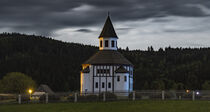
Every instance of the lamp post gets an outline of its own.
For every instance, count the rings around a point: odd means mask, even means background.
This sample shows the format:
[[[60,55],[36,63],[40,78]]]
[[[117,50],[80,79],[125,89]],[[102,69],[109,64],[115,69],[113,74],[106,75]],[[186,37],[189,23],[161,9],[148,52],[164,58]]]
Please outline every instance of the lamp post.
[[[28,91],[30,95],[30,100],[31,98],[31,93],[33,92],[32,89],[29,89]]]

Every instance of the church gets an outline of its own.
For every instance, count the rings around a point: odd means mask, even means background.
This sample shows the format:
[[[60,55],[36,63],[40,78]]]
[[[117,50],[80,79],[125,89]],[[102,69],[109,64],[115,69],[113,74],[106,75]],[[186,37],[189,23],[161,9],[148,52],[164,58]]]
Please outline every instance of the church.
[[[99,40],[99,51],[82,64],[82,70],[80,76],[80,92],[81,94],[86,93],[93,93],[110,92],[114,93],[121,92],[132,92],[133,90],[133,67],[132,63],[125,58],[122,54],[117,51],[117,41],[118,37],[116,33],[112,23],[109,14],[108,16],[105,23],[101,33],[98,38]]]

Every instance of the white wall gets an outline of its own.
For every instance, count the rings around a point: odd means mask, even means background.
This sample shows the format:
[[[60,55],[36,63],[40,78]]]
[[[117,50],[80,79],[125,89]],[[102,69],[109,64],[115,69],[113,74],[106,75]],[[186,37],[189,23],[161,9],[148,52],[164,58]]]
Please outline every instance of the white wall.
[[[90,73],[81,73],[81,79],[82,83],[81,88],[82,88],[81,92],[84,93],[85,93],[85,89],[87,89],[87,92],[93,93],[93,71],[96,76],[100,76],[98,75],[102,76],[100,77],[94,77],[94,92],[97,93],[99,92],[99,88],[100,88],[100,92],[107,91],[105,90],[112,92],[113,87],[112,84],[113,84],[112,79],[113,71],[114,71],[120,66],[112,66],[114,65],[106,66],[95,66],[91,65],[89,66],[90,70]],[[114,90],[115,92],[119,91],[123,92],[125,91],[129,91],[129,81],[130,83],[130,91],[134,90],[133,89],[133,76],[130,77],[130,82],[129,79],[129,73],[117,73],[113,72],[115,73],[114,82]],[[102,69],[105,68],[110,69],[110,73],[109,75],[107,74],[107,77],[104,77],[106,74],[97,74],[97,69]],[[132,72],[133,72],[133,68],[128,66],[124,66],[129,72],[129,67],[131,71]],[[98,88],[95,88],[95,82],[98,82]],[[106,83],[104,88],[102,88],[102,82]],[[111,88],[108,88],[108,83],[111,82]],[[120,80],[118,83],[117,79],[117,76],[120,76]],[[127,80],[125,83],[124,79],[124,76],[127,76]],[[94,66],[94,72],[93,69],[93,68]],[[100,79],[100,83],[99,81]]]
[[[117,50],[117,38],[110,38],[112,37],[108,38],[104,38],[102,37],[100,38],[99,39],[99,50]],[[108,40],[108,47],[105,47],[105,40]],[[111,43],[112,39],[114,42],[115,47],[114,45],[114,47],[110,46],[113,45]],[[100,41],[104,42],[103,43],[102,47],[100,47]]]
[[[127,73],[117,73],[115,79],[114,78],[115,83],[114,81],[115,85],[114,83],[115,89],[115,91],[118,92],[128,92],[129,90],[129,77],[128,79],[129,74]],[[119,76],[120,77],[120,81],[117,81],[117,77]],[[126,76],[127,80],[128,81],[124,81],[124,76]]]

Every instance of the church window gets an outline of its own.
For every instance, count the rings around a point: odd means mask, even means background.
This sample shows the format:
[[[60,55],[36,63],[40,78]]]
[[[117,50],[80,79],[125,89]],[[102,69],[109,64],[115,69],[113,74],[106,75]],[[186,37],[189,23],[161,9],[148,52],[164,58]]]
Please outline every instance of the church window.
[[[95,83],[95,88],[98,88],[98,82]]]
[[[114,40],[113,39],[112,42],[112,47],[115,47],[114,43],[115,44]]]
[[[108,83],[108,88],[111,88],[111,82]]]
[[[110,69],[97,69],[97,74],[109,74],[110,73]]]
[[[117,46],[117,40],[116,42],[116,48]]]
[[[127,76],[124,76],[124,80],[126,83],[127,79]]]
[[[100,41],[100,47],[104,46],[103,45],[103,41],[101,39]]]
[[[120,79],[120,76],[117,76],[117,80],[119,83]]]
[[[102,88],[104,88],[104,82],[102,82]]]
[[[108,47],[108,40],[105,40],[105,47]]]

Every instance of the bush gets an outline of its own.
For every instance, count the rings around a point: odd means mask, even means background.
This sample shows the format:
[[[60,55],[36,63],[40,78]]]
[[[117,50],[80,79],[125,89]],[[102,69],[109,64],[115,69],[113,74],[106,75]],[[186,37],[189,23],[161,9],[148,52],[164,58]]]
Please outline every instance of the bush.
[[[26,103],[30,102],[30,95],[21,95],[21,103]],[[17,96],[16,99],[17,103],[19,100],[19,96]]]
[[[98,96],[96,95],[80,95],[82,96],[78,95],[77,97],[77,101],[97,101],[98,100]],[[69,96],[68,99],[67,97],[68,101],[73,102],[75,99],[74,95]]]
[[[56,95],[48,95],[48,101],[51,102],[56,102],[60,100],[60,96]],[[46,95],[42,95],[41,97],[40,95],[39,101],[41,102],[45,102],[46,100]]]
[[[117,96],[113,93],[107,92],[105,94],[106,100],[110,100],[108,101],[113,100],[117,100]],[[103,100],[103,94],[105,93],[100,93],[99,95],[99,99]]]
[[[139,93],[135,93],[135,99],[141,99],[142,97],[143,96]],[[132,91],[129,95],[129,99],[133,99],[133,93]]]

